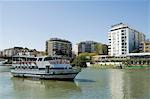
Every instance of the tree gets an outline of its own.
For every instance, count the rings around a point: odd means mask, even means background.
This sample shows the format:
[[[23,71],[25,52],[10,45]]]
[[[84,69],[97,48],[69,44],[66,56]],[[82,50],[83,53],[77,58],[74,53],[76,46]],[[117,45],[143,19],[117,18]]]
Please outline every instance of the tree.
[[[139,53],[141,51],[138,49],[136,49],[131,52],[133,53]]]
[[[93,56],[98,55],[95,53],[81,53],[77,56],[76,57],[72,62],[71,65],[75,66],[86,67],[87,67],[86,62],[91,62],[92,55]]]
[[[75,66],[86,67],[86,59],[87,61],[86,57],[82,56],[78,56],[73,60],[72,65]]]
[[[96,48],[96,53],[100,55],[102,55],[106,54],[104,55],[108,54],[108,46],[104,44],[98,43],[97,45],[96,43],[95,50]]]

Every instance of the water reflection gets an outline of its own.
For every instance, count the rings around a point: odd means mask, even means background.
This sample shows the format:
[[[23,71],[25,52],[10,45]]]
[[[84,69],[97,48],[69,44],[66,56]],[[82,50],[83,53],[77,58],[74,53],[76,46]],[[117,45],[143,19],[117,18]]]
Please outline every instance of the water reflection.
[[[22,99],[22,98],[27,99],[26,97],[30,98],[34,98],[34,99],[36,98],[43,99],[41,98],[48,99],[51,97],[51,99],[53,99],[59,96],[60,97],[64,99],[66,98],[64,97],[69,97],[70,94],[70,98],[72,94],[77,93],[81,91],[79,87],[74,82],[58,81],[42,80],[30,79],[18,78],[12,77],[11,79],[13,83],[13,86],[15,91],[16,92],[14,93],[18,95],[14,95],[19,97],[16,97]]]
[[[76,84],[78,82],[95,82],[97,81],[86,79],[75,79]]]
[[[150,71],[148,70],[115,70],[111,71],[109,84],[110,86],[110,90],[112,99],[149,99],[150,95]]]
[[[114,71],[110,71],[110,79],[109,83],[110,81],[109,85],[110,87],[110,91],[112,99],[123,99],[124,96],[123,89],[124,80],[123,79],[124,72],[123,72],[119,70],[112,70]]]
[[[110,69],[84,68],[77,76],[74,82],[62,81],[44,80],[17,78],[12,77],[10,71],[6,71],[10,69],[0,67],[0,98],[3,99],[150,99],[150,70],[130,70]]]
[[[3,72],[9,72],[11,67],[12,66],[0,66],[0,73]]]
[[[149,99],[150,97],[150,71],[148,70],[132,70],[128,71],[125,71],[124,76],[124,99],[128,98],[129,96],[130,98],[131,99]]]
[[[82,72],[78,74],[76,80],[74,80],[78,83],[78,87],[79,85],[81,89],[81,93],[79,94],[77,94],[76,98],[73,99],[111,99],[108,88],[108,82],[109,72],[107,70],[103,70],[92,68],[87,68],[83,70],[82,71]]]

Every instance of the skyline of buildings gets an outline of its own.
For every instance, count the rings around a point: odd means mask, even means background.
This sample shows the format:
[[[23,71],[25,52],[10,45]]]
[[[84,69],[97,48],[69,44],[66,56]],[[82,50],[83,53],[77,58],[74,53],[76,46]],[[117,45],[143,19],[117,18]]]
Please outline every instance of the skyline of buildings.
[[[97,42],[102,42],[108,44],[107,40],[107,35],[110,25],[120,22],[127,23],[134,27],[136,29],[143,32],[150,39],[150,30],[149,26],[150,21],[149,12],[150,2],[146,0],[132,0],[134,1],[125,0],[105,1],[101,0],[81,2],[79,1],[70,2],[68,1],[64,2],[50,1],[49,0],[39,2],[35,0],[36,1],[30,2],[23,2],[19,1],[11,2],[10,0],[7,2],[1,2],[0,13],[1,16],[0,21],[1,22],[0,26],[1,30],[0,35],[0,50],[8,48],[11,48],[15,46],[20,46],[32,48],[36,48],[38,50],[45,50],[45,40],[55,37],[66,39],[72,42],[73,45],[81,41],[89,40],[93,40]]]
[[[119,23],[119,24],[112,25],[110,31],[109,29],[108,38],[109,43],[108,47],[106,44],[99,43],[95,41],[91,41],[85,40],[87,41],[82,41],[73,46],[71,41],[60,38],[51,38],[45,42],[45,50],[46,54],[51,56],[56,55],[60,55],[68,57],[72,57],[74,53],[75,54],[78,55],[78,54],[86,52],[93,53],[97,53],[100,55],[106,55],[115,56],[126,55],[133,52],[133,51],[138,50],[142,52],[150,52],[149,50],[150,47],[149,42],[145,41],[145,36],[143,33],[139,32],[136,30],[123,23]],[[19,52],[16,50],[14,50],[12,51],[13,47],[9,49],[4,49],[3,55],[6,54],[10,55],[14,55],[14,53]],[[23,50],[25,51],[21,51],[21,53],[24,52],[29,52],[31,51],[27,51]],[[73,51],[73,47],[75,48]],[[23,49],[21,46],[20,48]],[[99,49],[96,48],[100,47],[99,48]],[[18,48],[20,47],[16,47]],[[2,54],[2,51],[1,52]]]

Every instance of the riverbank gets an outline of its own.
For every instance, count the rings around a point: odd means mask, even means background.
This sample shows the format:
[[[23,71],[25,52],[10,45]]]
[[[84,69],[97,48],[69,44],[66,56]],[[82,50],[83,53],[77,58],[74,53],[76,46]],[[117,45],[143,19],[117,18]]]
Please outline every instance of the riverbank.
[[[150,66],[126,66],[125,69],[150,69]]]
[[[90,67],[94,67],[102,69],[150,69],[150,66],[144,66],[146,65],[140,66],[132,66],[118,65],[119,66],[115,65],[105,65],[95,64],[91,64]]]
[[[92,64],[88,67],[94,67],[102,69],[121,69],[121,67],[120,66],[110,65],[104,65],[96,64]]]

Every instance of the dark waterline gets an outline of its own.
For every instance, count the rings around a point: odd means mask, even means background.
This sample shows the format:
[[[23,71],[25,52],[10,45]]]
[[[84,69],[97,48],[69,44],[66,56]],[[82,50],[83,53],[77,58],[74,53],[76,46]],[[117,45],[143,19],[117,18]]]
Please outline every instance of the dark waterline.
[[[150,70],[129,70],[111,69],[107,69],[89,68],[85,68],[79,73],[74,81],[75,82],[61,81],[43,80],[31,79],[15,78],[11,76],[10,71],[8,67],[2,67],[1,65],[0,70],[0,95],[1,99],[150,99]]]

